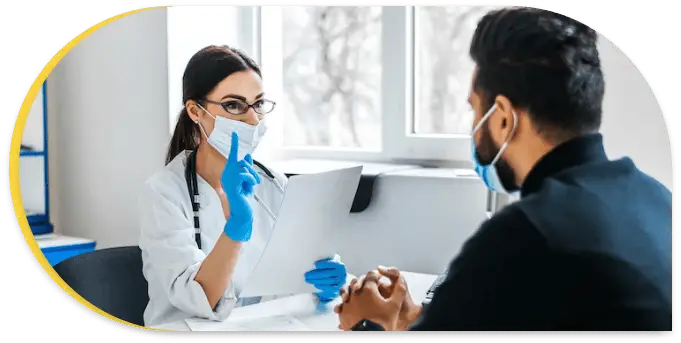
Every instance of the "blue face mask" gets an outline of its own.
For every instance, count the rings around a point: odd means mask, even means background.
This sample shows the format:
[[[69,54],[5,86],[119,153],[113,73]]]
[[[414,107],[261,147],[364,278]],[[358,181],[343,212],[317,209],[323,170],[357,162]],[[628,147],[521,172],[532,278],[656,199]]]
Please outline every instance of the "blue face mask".
[[[501,182],[495,166],[508,145],[508,143],[513,136],[516,130],[517,118],[517,114],[513,110],[514,120],[514,125],[511,132],[499,151],[490,164],[486,165],[481,165],[476,156],[476,148],[474,135],[482,126],[496,109],[496,104],[494,104],[482,118],[480,121],[471,132],[472,150],[472,160],[474,164],[474,168],[476,172],[485,184],[487,188],[495,192],[502,193],[509,193],[503,186]]]
[[[476,157],[476,151],[474,139],[472,139],[472,160],[474,164],[474,168],[476,172],[485,184],[487,188],[495,192],[501,193],[505,192],[505,190],[501,183],[496,170],[495,166],[491,164],[482,166],[479,162]]]

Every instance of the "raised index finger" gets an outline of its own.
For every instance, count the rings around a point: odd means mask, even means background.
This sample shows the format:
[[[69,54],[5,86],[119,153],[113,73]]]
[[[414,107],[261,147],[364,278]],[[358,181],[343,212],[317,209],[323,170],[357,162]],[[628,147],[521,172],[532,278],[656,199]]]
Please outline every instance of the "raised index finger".
[[[228,159],[228,164],[233,164],[237,162],[238,160],[238,146],[239,144],[238,135],[236,132],[232,132],[231,140],[231,144],[230,151]]]

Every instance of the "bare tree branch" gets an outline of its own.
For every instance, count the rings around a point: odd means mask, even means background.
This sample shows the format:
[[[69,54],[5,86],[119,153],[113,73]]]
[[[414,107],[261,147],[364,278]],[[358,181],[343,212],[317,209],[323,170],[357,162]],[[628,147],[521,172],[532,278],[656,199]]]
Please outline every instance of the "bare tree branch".
[[[361,89],[372,91],[376,89],[365,69],[362,58],[371,47],[363,46],[374,21],[380,21],[380,17],[372,14],[371,8],[343,7],[314,7],[306,10],[312,17],[304,27],[292,25],[284,39],[295,36],[290,43],[298,45],[293,49],[286,48],[289,52],[283,59],[285,91],[297,117],[305,126],[304,132],[310,145],[327,145],[331,143],[329,133],[340,133],[341,145],[362,146],[362,142],[356,126],[357,115],[366,109],[371,113],[373,106],[371,96],[359,93]],[[337,128],[332,129],[329,125],[334,116],[342,123],[340,132]],[[304,71],[305,63],[313,63],[317,65],[316,72]]]

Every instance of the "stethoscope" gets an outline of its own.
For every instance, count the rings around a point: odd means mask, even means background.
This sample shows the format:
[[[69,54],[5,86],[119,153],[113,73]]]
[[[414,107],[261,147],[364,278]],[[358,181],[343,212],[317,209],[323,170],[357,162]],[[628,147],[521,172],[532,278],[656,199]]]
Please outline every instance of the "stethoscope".
[[[187,159],[185,175],[193,212],[193,220],[195,232],[195,240],[199,249],[201,249],[201,232],[199,216],[199,208],[200,210],[198,184],[196,170],[196,149],[190,153]],[[274,184],[280,192],[282,194],[284,194],[284,189],[271,172],[264,165],[257,161],[253,162],[262,172],[258,170],[258,174]],[[266,204],[254,193],[254,200],[259,203],[271,218],[276,222],[276,216]]]

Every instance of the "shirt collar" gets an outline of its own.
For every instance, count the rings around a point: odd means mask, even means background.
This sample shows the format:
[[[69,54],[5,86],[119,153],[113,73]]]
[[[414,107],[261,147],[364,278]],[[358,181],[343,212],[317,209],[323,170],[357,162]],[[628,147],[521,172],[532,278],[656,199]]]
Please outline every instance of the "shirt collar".
[[[603,161],[607,161],[607,156],[604,149],[602,135],[599,133],[594,133],[577,137],[572,139],[557,146],[538,161],[529,173],[521,188],[521,197],[524,197],[539,190],[544,180],[568,168],[585,164],[590,162]]]

